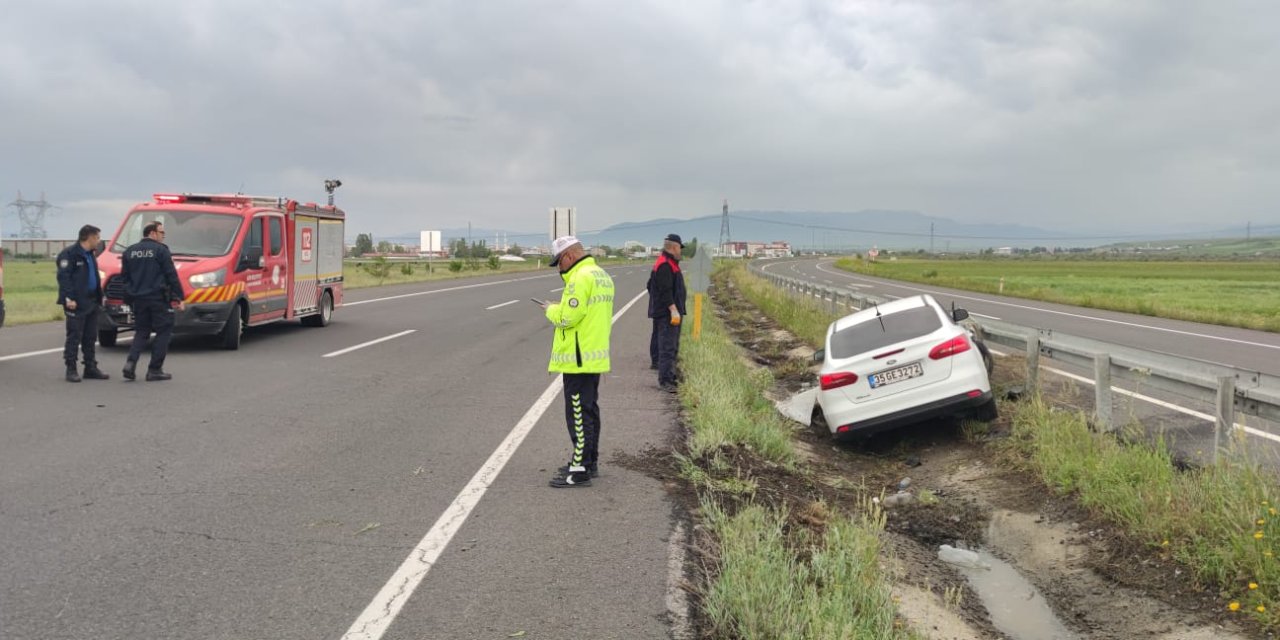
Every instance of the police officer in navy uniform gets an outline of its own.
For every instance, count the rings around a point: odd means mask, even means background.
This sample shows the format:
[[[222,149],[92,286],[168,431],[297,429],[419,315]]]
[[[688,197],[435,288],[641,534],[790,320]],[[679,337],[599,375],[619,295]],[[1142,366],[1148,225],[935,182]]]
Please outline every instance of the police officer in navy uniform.
[[[686,314],[686,289],[684,279],[679,264],[684,246],[680,235],[670,234],[665,237],[663,251],[654,264],[647,286],[649,297],[648,317],[652,319],[653,323],[650,345],[651,368],[658,370],[659,387],[669,392],[676,392],[678,380],[676,367],[679,347],[682,317]]]
[[[84,378],[105,380],[110,377],[98,368],[96,358],[96,339],[103,298],[96,258],[96,254],[100,241],[100,229],[91,225],[85,225],[79,231],[77,243],[67,247],[57,255],[57,280],[59,288],[57,304],[64,309],[66,332],[64,359],[66,366],[65,379],[69,382],[82,382],[77,367],[78,352],[82,351],[84,362]]]
[[[136,378],[136,366],[144,344],[154,329],[155,336],[151,343],[151,352],[146,381],[170,380],[172,376],[162,370],[172,335],[176,312],[185,309],[183,301],[185,295],[169,249],[163,242],[165,234],[162,222],[151,222],[143,228],[144,239],[126,249],[123,255],[121,274],[126,286],[125,301],[132,306],[135,316],[135,333],[123,372],[124,377],[130,381]]]

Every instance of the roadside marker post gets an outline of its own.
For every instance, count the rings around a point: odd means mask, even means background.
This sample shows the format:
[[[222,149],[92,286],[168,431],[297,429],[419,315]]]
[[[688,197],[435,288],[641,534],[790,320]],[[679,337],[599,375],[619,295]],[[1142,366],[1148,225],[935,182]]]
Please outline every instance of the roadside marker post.
[[[700,293],[694,293],[694,313],[692,335],[694,341],[700,340],[702,324],[702,320],[703,300],[704,294]]]

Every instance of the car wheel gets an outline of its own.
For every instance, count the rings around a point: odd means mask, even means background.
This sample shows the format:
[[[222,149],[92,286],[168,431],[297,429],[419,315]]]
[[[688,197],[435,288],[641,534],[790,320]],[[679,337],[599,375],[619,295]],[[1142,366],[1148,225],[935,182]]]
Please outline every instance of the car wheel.
[[[983,342],[975,341],[982,358],[988,377],[992,374],[994,367],[994,360],[989,350]]]
[[[243,304],[237,304],[229,315],[225,325],[219,334],[219,342],[221,347],[226,350],[238,350],[240,346],[243,327],[242,322]]]
[[[115,329],[106,329],[98,331],[98,342],[101,346],[108,347],[113,347],[117,345],[118,333]]]
[[[998,410],[997,403],[994,397],[974,410],[973,415],[974,419],[985,422],[990,422],[995,421],[998,417]]]
[[[331,320],[334,307],[333,295],[331,291],[326,290],[323,295],[319,307],[319,312],[315,315],[304,317],[301,321],[305,326],[318,327],[325,327],[329,325]]]
[[[833,435],[821,407],[815,404],[811,418],[810,427],[817,433],[826,437],[832,437]]]

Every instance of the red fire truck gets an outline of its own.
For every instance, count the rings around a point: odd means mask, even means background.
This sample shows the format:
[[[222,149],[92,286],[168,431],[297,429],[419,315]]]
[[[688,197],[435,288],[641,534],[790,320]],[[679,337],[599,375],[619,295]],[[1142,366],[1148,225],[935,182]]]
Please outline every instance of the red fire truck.
[[[144,226],[152,222],[163,222],[167,243],[184,288],[185,310],[176,312],[175,334],[213,335],[224,349],[239,349],[243,327],[296,319],[309,326],[328,326],[335,308],[342,304],[344,234],[345,212],[331,205],[304,204],[285,198],[203,194],[155,194],[153,201],[135,205],[127,215],[99,260],[105,296],[105,313],[99,327],[99,343],[113,347],[120,332],[134,328],[132,311],[124,300],[125,285],[120,275],[122,253],[128,246],[141,240]]]

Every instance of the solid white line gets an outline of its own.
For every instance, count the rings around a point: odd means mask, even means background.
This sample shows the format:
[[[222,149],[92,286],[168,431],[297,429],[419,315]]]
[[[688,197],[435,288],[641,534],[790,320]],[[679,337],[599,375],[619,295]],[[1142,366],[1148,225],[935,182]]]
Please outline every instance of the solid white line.
[[[1136,399],[1148,402],[1152,404],[1211,422],[1217,421],[1213,415],[1208,414],[1135,392],[1113,386],[1111,391]],[[1093,379],[1055,368],[1041,365],[1041,369],[1096,387],[1096,383]],[[1278,442],[1280,442],[1280,436],[1272,433],[1235,423],[1233,427],[1248,434]]]
[[[352,302],[344,302],[342,306],[347,307],[378,302],[401,299],[420,296],[475,288],[492,286],[535,279],[544,278],[551,274],[530,277],[511,279],[459,286],[405,294]]]
[[[514,304],[519,302],[519,298],[502,303],[487,307],[486,310],[492,310]]]
[[[19,353],[6,356],[0,356],[0,362],[22,359],[36,356],[62,352],[65,349],[62,347],[54,348],[30,352]],[[117,344],[123,344],[132,341],[133,336],[123,338],[119,338]]]
[[[565,288],[563,287],[559,287],[557,288],[551,289],[550,292],[559,292],[563,290]]]
[[[403,607],[438,559],[453,537],[460,529],[488,489],[562,389],[562,378],[557,376],[517,423],[509,434],[470,480],[344,635],[341,640],[380,640]],[[612,317],[614,323],[647,292],[642,291]]]
[[[913,287],[894,283],[892,286],[910,290],[962,299],[1038,312],[1053,314],[1095,321],[1183,335],[1280,350],[1280,345],[1275,345],[1219,336],[1132,322],[1042,308],[975,297],[942,292],[935,290]],[[873,282],[847,273],[839,273],[823,269],[823,263],[817,263],[818,270],[852,279]]]
[[[970,315],[999,321],[1001,318],[989,315],[973,312],[971,310]]]
[[[64,348],[60,347],[37,351],[21,353],[7,356],[0,357],[0,362],[14,360],[36,356],[62,352]]]
[[[342,355],[367,347],[391,340],[416,332],[416,329],[411,329],[356,345],[323,355],[324,359]]]

